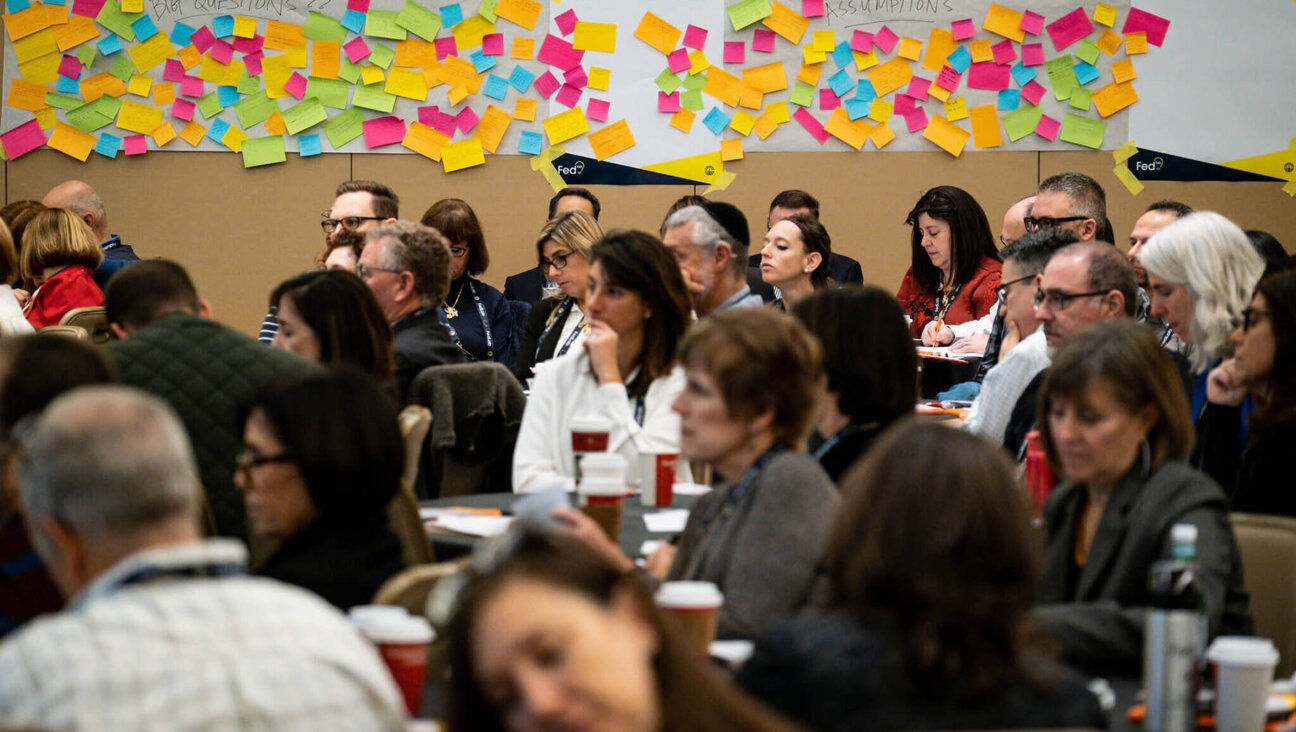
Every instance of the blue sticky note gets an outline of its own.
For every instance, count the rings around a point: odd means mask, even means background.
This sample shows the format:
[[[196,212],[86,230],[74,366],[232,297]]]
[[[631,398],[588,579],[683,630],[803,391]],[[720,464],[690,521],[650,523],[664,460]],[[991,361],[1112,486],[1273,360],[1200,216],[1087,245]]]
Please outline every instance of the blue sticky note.
[[[213,18],[211,24],[214,35],[221,38],[232,36],[234,27],[234,17],[230,15],[221,15]]]
[[[834,62],[839,69],[843,69],[853,62],[854,58],[852,49],[847,41],[843,41],[837,45],[833,52],[830,54]]]
[[[182,22],[176,22],[169,37],[170,42],[175,45],[183,47],[189,44],[192,35],[196,29]]]
[[[1016,89],[1007,89],[998,91],[997,111],[1009,111],[1016,110],[1020,104],[1020,91]]]
[[[322,150],[320,135],[316,132],[315,134],[301,135],[297,137],[299,157],[308,157],[321,154]]]
[[[877,97],[875,90],[870,80],[866,79],[862,79],[858,81],[855,98],[861,100],[870,102]]]
[[[122,138],[109,133],[101,133],[96,142],[95,147],[95,151],[101,155],[111,158],[115,158],[120,150],[122,145]]]
[[[131,24],[132,29],[135,31],[138,41],[145,41],[158,33],[158,30],[152,18],[147,15],[143,15]]]
[[[857,120],[868,115],[871,107],[871,100],[865,100],[857,97],[844,101],[843,106],[846,110],[849,117],[852,121]]]
[[[221,119],[217,118],[212,120],[212,123],[205,136],[215,142],[220,143],[223,137],[229,129],[230,124]]]
[[[76,95],[80,94],[79,83],[75,80],[60,76],[58,79],[56,87],[57,92],[61,94]]]
[[[240,95],[236,86],[217,86],[218,102],[222,108],[231,106],[237,103],[240,99]]]
[[[828,80],[829,87],[839,98],[856,86],[856,82],[851,78],[844,68],[831,76]]]
[[[508,80],[509,84],[513,86],[519,93],[525,93],[530,87],[535,78],[535,74],[520,65],[514,68]]]
[[[946,63],[959,73],[964,73],[970,65],[972,58],[971,54],[966,47],[960,45],[956,50],[952,52],[947,56]]]
[[[97,47],[100,53],[106,56],[121,51],[123,47],[121,39],[117,35],[113,34],[101,39],[97,45]]]
[[[470,57],[477,73],[481,73],[497,66],[496,56],[487,56],[480,48],[472,53]]]
[[[1019,86],[1024,86],[1036,77],[1038,73],[1034,68],[1026,67],[1019,62],[1012,67],[1010,74]]]
[[[487,96],[500,101],[504,100],[509,86],[508,82],[502,77],[492,74],[490,74],[482,88],[482,93]]]
[[[720,135],[730,122],[730,117],[723,112],[717,107],[713,107],[703,120],[704,125],[716,135]]]
[[[11,13],[23,10],[30,6],[28,0],[6,0],[7,11]]]
[[[1099,77],[1099,73],[1096,67],[1086,62],[1081,61],[1076,64],[1074,68],[1074,72],[1080,85],[1085,85],[1093,81]]]
[[[457,25],[463,21],[463,15],[461,7],[458,3],[447,5],[440,7],[440,13],[443,25],[447,27],[451,27]]]
[[[340,24],[349,30],[360,35],[366,22],[366,14],[352,9],[347,9],[340,20]]]
[[[47,0],[44,4],[50,5],[54,5],[61,6],[65,5],[65,0]]]
[[[541,133],[532,131],[522,131],[519,142],[519,152],[525,154],[534,155],[538,155],[541,151],[543,144],[543,136]]]

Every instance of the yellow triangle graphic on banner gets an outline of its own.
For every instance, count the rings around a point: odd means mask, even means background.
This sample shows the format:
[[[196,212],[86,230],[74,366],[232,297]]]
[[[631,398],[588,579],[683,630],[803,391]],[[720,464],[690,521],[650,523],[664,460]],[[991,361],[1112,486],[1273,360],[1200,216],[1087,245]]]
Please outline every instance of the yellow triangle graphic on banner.
[[[1224,167],[1267,176],[1283,180],[1292,180],[1296,170],[1296,138],[1293,138],[1287,150],[1220,163]]]
[[[668,161],[652,165],[642,166],[642,170],[673,176],[697,182],[710,184],[717,181],[725,169],[719,151]]]

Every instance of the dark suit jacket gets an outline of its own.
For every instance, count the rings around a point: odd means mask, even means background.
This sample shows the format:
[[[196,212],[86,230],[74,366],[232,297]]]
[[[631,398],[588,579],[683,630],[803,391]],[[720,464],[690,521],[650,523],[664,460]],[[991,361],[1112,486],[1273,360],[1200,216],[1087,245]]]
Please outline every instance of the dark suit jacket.
[[[532,370],[535,365],[553,358],[558,347],[564,321],[556,320],[547,337],[541,338],[551,313],[563,301],[552,298],[546,298],[535,303],[530,311],[513,368],[513,374],[523,384],[533,376]]]
[[[507,277],[505,282],[504,295],[508,300],[522,301],[534,304],[543,298],[543,287],[546,279],[538,267]]]
[[[1047,543],[1045,570],[1038,592],[1037,618],[1058,642],[1067,662],[1090,673],[1137,676],[1141,669],[1150,564],[1168,555],[1170,529],[1177,523],[1191,523],[1197,527],[1197,585],[1204,598],[1211,637],[1222,634],[1252,634],[1252,622],[1242,569],[1223,490],[1207,476],[1182,462],[1167,462],[1143,479],[1141,460],[1116,486],[1101,517],[1084,566],[1077,568],[1074,561],[1075,534],[1087,498],[1084,484],[1066,483],[1051,494],[1043,509]]]
[[[835,253],[830,256],[829,267],[829,277],[840,285],[863,283],[862,268],[859,262],[851,257]],[[758,277],[761,258],[759,254],[749,255],[748,268],[756,268]]]
[[[404,404],[412,381],[421,371],[429,366],[462,363],[466,361],[465,353],[453,342],[448,329],[439,319],[436,308],[428,308],[403,317],[393,324],[394,339],[393,346],[399,392]]]

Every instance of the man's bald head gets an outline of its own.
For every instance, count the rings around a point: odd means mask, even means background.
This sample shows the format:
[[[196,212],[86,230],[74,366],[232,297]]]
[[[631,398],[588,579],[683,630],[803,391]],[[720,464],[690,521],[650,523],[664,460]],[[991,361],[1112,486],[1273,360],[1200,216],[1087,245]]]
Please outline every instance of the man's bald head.
[[[70,180],[59,184],[49,191],[41,201],[47,208],[62,208],[70,211],[83,220],[90,227],[100,243],[107,240],[110,236],[104,204],[99,194],[87,183],[77,180]]]
[[[1026,216],[1030,214],[1031,208],[1036,196],[1031,195],[1013,204],[1005,213],[1000,234],[1001,243],[1005,246],[1012,244],[1026,234],[1024,220]]]

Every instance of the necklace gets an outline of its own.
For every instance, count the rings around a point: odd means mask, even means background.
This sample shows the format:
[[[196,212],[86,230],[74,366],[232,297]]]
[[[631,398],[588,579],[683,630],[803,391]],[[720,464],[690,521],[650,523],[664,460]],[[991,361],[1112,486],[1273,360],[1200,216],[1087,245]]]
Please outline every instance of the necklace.
[[[456,307],[462,295],[465,288],[462,284],[453,304],[445,305],[445,311],[447,318],[452,319],[457,318],[459,314]]]

